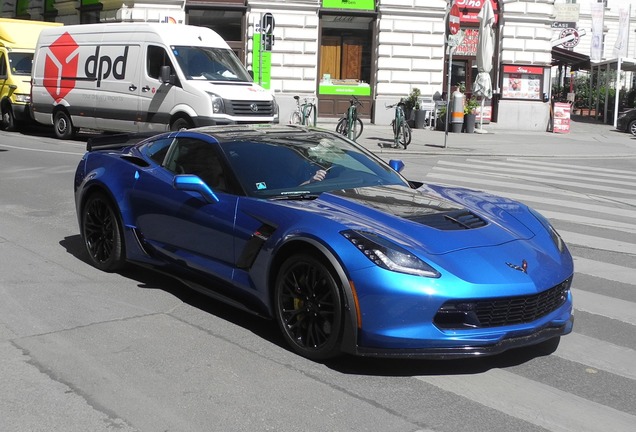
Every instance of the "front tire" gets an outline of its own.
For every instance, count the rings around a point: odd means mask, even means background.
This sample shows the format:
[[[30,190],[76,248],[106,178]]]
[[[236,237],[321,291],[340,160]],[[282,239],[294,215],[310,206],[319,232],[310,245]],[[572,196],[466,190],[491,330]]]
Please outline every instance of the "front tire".
[[[71,139],[74,137],[77,130],[73,126],[72,121],[70,117],[66,112],[62,110],[58,110],[54,115],[54,128],[55,134],[58,139],[65,139],[63,140]]]
[[[191,121],[187,118],[183,117],[177,117],[173,122],[170,127],[171,132],[172,131],[179,131],[185,129],[189,129],[193,127],[193,125]]]
[[[125,248],[121,223],[112,201],[101,193],[95,193],[88,198],[82,210],[82,236],[91,264],[102,271],[111,272],[119,270],[125,266]]]
[[[302,254],[289,257],[281,267],[275,282],[275,310],[276,318],[286,341],[298,354],[315,361],[320,361],[335,357],[341,353],[339,349],[343,326],[343,311],[341,297],[341,290],[329,267],[313,255]]]
[[[11,105],[7,103],[2,105],[1,112],[0,129],[7,131],[16,131],[16,122]]]
[[[299,125],[301,124],[301,118],[299,113],[295,111],[295,112],[292,113],[290,117],[290,124]]]
[[[636,136],[636,120],[632,120],[629,124],[628,127],[628,131],[634,136]]]
[[[405,150],[410,143],[412,138],[411,130],[410,126],[406,123],[403,123],[401,127],[401,131],[399,136],[398,139],[399,144],[403,146]]]

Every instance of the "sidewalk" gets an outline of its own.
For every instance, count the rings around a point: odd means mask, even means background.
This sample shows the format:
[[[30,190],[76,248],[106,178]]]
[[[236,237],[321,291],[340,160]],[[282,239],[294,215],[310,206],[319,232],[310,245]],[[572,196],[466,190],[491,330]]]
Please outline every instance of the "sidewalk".
[[[607,125],[584,117],[574,116],[571,121],[569,134],[557,134],[549,132],[510,130],[496,123],[485,124],[483,128],[487,133],[478,133],[470,134],[449,132],[446,137],[445,131],[433,131],[429,129],[412,129],[412,141],[406,150],[402,148],[396,149],[392,148],[393,140],[393,133],[390,125],[376,125],[364,121],[364,129],[357,142],[376,154],[385,155],[412,154],[435,155],[481,156],[486,155],[540,157],[631,157],[636,156],[636,138],[630,134],[617,131],[612,125]],[[318,119],[318,126],[327,129],[335,129],[337,119]]]

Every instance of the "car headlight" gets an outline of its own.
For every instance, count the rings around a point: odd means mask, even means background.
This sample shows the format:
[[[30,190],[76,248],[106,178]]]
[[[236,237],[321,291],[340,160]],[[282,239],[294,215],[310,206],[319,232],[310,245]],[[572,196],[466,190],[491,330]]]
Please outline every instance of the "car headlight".
[[[225,113],[224,103],[223,99],[219,96],[213,93],[208,93],[209,96],[211,100],[212,109],[215,114]]]
[[[528,208],[530,212],[542,225],[548,232],[553,242],[561,254],[565,249],[565,244],[563,240],[556,230],[547,219],[535,210],[529,207]]]
[[[382,268],[397,272],[432,278],[438,278],[442,275],[429,265],[403,248],[379,236],[371,233],[350,230],[340,233],[346,238],[372,262]]]
[[[18,103],[29,103],[31,100],[30,95],[26,94],[15,94],[15,101]]]

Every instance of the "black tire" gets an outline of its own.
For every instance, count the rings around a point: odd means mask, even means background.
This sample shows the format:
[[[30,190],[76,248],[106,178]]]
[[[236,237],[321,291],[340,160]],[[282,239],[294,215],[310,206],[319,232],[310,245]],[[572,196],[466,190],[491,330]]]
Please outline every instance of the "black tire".
[[[82,236],[91,264],[102,271],[111,272],[122,269],[125,264],[125,247],[122,228],[119,217],[111,200],[101,193],[94,193],[87,200],[83,207],[81,216],[82,226]]]
[[[320,260],[310,254],[301,254],[288,258],[282,265],[276,279],[275,290],[275,314],[285,340],[298,354],[315,361],[321,361],[340,355],[340,344],[343,326],[343,310],[341,298],[341,290],[329,267]]]
[[[2,104],[0,126],[0,130],[11,131],[16,131],[16,123],[14,114],[11,105],[7,103]]]
[[[627,131],[631,133],[634,136],[636,136],[636,120],[633,120],[629,123]]]
[[[301,119],[300,114],[296,111],[294,111],[291,116],[290,119],[290,124],[299,125],[301,124]]]
[[[398,140],[399,144],[403,146],[405,150],[410,143],[412,138],[411,130],[410,126],[406,123],[403,123],[401,127],[400,136],[399,134]]]
[[[172,131],[178,131],[184,129],[189,129],[193,127],[192,123],[188,118],[184,117],[177,117],[173,122],[170,127],[171,132]]]
[[[57,138],[66,140],[74,137],[77,131],[73,126],[72,121],[69,115],[63,110],[59,110],[54,113],[54,131]]]
[[[340,118],[337,124],[336,128],[336,132],[342,135],[344,135],[346,136],[347,123],[347,119],[343,117],[344,118]]]
[[[362,122],[360,118],[357,118],[354,125],[355,135],[354,141],[355,140],[357,140],[360,136],[362,134],[363,128],[364,127]]]

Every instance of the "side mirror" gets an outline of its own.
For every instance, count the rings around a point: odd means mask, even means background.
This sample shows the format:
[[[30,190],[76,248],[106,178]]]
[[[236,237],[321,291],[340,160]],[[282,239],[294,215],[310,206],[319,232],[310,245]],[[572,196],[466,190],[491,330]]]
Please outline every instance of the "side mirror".
[[[174,84],[174,80],[170,73],[172,71],[171,70],[170,66],[165,65],[167,66],[161,66],[160,71],[160,79],[162,83],[167,84],[165,83]]]
[[[394,170],[399,173],[400,172],[404,169],[405,165],[402,160],[397,160],[391,159],[389,162],[390,167]]]
[[[201,180],[198,176],[189,174],[182,174],[174,176],[173,187],[178,190],[194,192],[198,193],[209,203],[214,203],[219,202],[219,199],[206,183]]]

